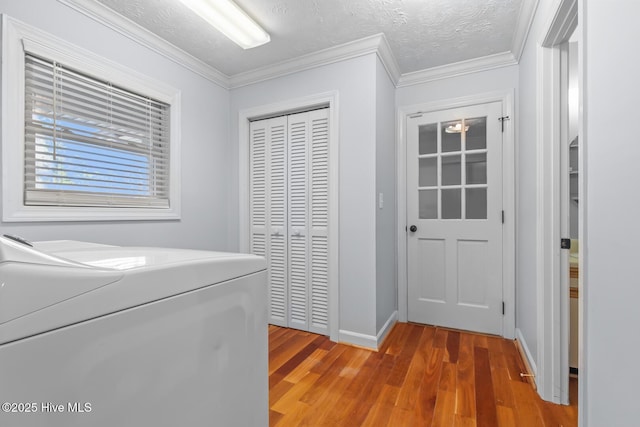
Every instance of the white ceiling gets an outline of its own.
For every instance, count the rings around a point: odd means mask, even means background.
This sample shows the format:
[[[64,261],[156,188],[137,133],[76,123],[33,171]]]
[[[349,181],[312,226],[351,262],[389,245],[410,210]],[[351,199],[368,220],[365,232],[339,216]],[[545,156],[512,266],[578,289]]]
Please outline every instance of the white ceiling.
[[[105,6],[225,75],[231,77],[266,68],[297,58],[381,33],[385,36],[401,75],[498,54],[511,53],[517,58],[520,54],[512,51],[519,49],[529,24],[531,7],[525,5],[532,0],[235,0],[237,4],[258,22],[271,36],[271,42],[257,48],[243,50],[207,24],[177,0],[90,0]]]

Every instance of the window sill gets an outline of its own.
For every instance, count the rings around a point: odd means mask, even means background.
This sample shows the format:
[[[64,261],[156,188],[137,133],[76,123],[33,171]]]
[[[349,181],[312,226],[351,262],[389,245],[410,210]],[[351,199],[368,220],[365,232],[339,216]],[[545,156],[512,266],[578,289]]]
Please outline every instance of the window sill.
[[[17,209],[4,209],[3,222],[75,222],[98,221],[147,221],[180,220],[180,212],[176,209],[146,209],[124,208],[110,208],[46,207],[42,207],[24,207]]]

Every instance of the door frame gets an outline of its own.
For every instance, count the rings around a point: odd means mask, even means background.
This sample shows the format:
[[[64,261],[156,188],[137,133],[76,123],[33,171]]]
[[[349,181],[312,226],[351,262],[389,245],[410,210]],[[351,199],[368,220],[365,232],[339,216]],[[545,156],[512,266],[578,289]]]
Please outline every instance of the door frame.
[[[322,107],[329,108],[329,246],[329,339],[337,343],[339,336],[339,293],[340,289],[339,278],[339,130],[338,91],[332,91],[239,110],[238,120],[239,168],[239,244],[240,252],[248,253],[250,249],[250,195],[249,188],[250,166],[250,138],[249,125],[251,121],[295,113]]]
[[[562,45],[578,26],[578,0],[561,0],[555,9],[551,10],[538,44],[537,119],[537,269],[537,326],[536,385],[541,398],[555,403],[568,404],[569,291],[563,285],[563,269],[560,245],[563,217],[568,214],[568,200],[562,200],[560,186],[564,175],[568,173],[568,168],[563,161],[563,119],[566,115],[566,107],[561,102],[560,92],[563,88],[562,67],[565,59]],[[585,164],[582,158],[583,146],[579,150],[578,170],[579,194],[583,195]],[[583,224],[584,200],[580,200],[578,207],[579,215],[579,242],[583,240]],[[584,144],[581,112],[578,117],[579,143]],[[579,57],[578,72],[580,92],[583,78],[582,59]],[[582,307],[583,271],[579,273],[580,291],[579,306]],[[579,341],[583,341],[582,322],[582,313],[579,317]],[[579,400],[583,402],[584,381],[580,380]],[[579,370],[583,370],[582,351],[579,345]],[[578,31],[579,51],[584,40]],[[579,254],[581,267],[584,266],[582,249]]]
[[[503,208],[505,212],[505,220],[503,228],[503,296],[505,304],[505,313],[503,319],[503,337],[511,339],[515,338],[515,222],[516,218],[515,203],[515,164],[516,158],[514,104],[513,106],[514,90],[509,90],[477,94],[470,96],[399,107],[397,114],[397,148],[396,152],[397,170],[397,206],[398,298],[398,317],[400,322],[408,322],[408,266],[407,243],[407,191],[406,172],[407,118],[412,115],[494,102],[501,102],[503,114],[511,119],[504,121],[502,164],[503,170]]]

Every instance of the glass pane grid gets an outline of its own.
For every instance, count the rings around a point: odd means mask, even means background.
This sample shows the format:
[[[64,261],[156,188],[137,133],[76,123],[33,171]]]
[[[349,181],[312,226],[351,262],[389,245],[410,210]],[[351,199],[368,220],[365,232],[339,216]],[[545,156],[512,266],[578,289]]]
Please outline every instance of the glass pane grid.
[[[418,156],[420,165],[419,186],[419,218],[424,219],[458,220],[469,219],[487,219],[487,172],[486,117],[481,118],[463,119],[429,124],[420,127]]]

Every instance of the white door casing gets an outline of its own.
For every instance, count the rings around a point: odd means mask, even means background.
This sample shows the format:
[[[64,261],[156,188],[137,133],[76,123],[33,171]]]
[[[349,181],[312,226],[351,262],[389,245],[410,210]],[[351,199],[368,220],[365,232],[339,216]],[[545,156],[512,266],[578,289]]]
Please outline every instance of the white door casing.
[[[406,150],[407,226],[417,226],[416,232],[408,230],[407,245],[408,287],[408,320],[431,324],[503,335],[503,243],[502,226],[503,194],[502,171],[502,134],[499,119],[502,115],[502,103],[490,103],[417,115],[407,118],[407,140]]]

